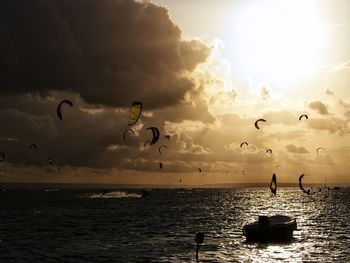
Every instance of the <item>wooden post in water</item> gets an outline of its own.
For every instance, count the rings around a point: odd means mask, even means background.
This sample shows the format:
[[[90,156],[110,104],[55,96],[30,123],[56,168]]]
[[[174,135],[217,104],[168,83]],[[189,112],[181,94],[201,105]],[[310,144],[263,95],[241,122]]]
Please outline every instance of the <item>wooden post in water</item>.
[[[196,248],[196,262],[199,262],[199,255],[198,257],[200,245],[204,242],[204,234],[200,232],[197,232],[196,235],[195,240],[197,245]]]

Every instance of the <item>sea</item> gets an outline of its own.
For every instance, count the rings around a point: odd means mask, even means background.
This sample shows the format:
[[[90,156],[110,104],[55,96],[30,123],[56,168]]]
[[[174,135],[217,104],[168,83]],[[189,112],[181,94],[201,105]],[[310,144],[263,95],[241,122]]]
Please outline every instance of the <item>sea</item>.
[[[267,187],[239,187],[230,189],[147,189],[148,195],[143,196],[141,189],[110,189],[106,192],[100,189],[10,189],[0,192],[0,262],[196,262],[196,249],[195,236],[198,231],[204,234],[204,241],[199,250],[199,262],[350,262],[350,188],[313,190],[313,194],[307,195],[295,187],[278,188],[276,196],[272,195]],[[296,219],[297,227],[292,240],[287,243],[257,243],[247,242],[242,232],[243,225],[257,220],[259,215],[278,215],[290,215]]]

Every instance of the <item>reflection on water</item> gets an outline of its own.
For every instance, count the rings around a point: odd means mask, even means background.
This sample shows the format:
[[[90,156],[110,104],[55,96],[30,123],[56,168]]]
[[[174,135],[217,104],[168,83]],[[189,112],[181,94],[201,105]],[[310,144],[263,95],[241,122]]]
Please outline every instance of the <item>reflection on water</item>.
[[[1,218],[0,231],[0,262],[32,262],[36,261],[55,262],[195,262],[195,232],[200,231],[205,234],[204,244],[200,250],[200,262],[350,262],[350,234],[349,230],[350,216],[350,189],[342,189],[338,191],[324,191],[308,197],[296,188],[279,188],[276,197],[270,195],[269,188],[249,188],[247,189],[216,189],[184,191],[178,194],[176,190],[153,190],[147,198],[123,198],[141,192],[136,190],[110,191],[115,198],[89,198],[102,191],[92,190],[62,190],[53,192],[9,190],[0,194],[0,214]],[[257,220],[258,215],[286,214],[296,218],[298,226],[292,242],[285,244],[267,244],[247,243],[241,231],[244,224]]]

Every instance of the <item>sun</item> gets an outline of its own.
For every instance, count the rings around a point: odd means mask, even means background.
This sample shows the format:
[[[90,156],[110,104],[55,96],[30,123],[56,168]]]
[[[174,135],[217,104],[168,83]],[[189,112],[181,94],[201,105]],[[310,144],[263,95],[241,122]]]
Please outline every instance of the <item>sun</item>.
[[[306,0],[284,0],[278,1],[266,0],[264,1],[251,1],[240,8],[236,12],[232,21],[231,33],[233,36],[231,46],[233,50],[235,67],[255,80],[278,84],[296,81],[306,76],[315,70],[321,59],[325,41],[321,18],[320,10],[314,2]]]

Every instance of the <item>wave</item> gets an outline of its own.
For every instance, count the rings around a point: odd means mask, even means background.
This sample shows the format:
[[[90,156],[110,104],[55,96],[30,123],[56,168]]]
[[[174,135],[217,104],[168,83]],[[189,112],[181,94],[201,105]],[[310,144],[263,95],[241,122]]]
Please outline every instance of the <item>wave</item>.
[[[102,193],[93,193],[88,195],[87,197],[90,198],[138,198],[143,196],[141,194],[133,193],[128,193],[124,191],[111,191],[113,192],[108,192],[104,194]]]

